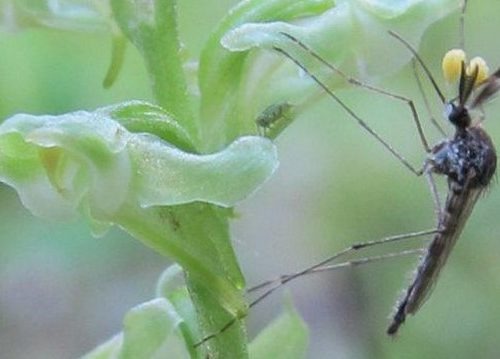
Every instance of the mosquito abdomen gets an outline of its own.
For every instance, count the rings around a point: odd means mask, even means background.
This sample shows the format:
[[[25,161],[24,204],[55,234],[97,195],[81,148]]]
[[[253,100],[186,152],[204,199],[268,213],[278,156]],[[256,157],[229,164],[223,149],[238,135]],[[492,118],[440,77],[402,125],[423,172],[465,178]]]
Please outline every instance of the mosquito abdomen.
[[[392,321],[387,330],[388,335],[395,335],[401,325],[405,320],[407,314],[415,314],[425,301],[429,295],[440,273],[448,258],[450,253],[459,237],[467,220],[471,213],[474,206],[483,189],[472,189],[458,194],[450,191],[445,206],[443,220],[441,224],[440,232],[435,235],[426,252],[416,270],[412,282],[397,305]]]
[[[388,335],[396,334],[400,326],[405,320],[407,314],[415,314],[428,297],[439,275],[463,229],[466,222],[469,217],[476,202],[480,196],[488,186],[496,168],[496,154],[490,138],[480,127],[471,127],[457,131],[454,139],[444,145],[440,144],[434,148],[433,155],[430,159],[431,171],[448,176],[449,190],[445,205],[441,214],[438,227],[439,231],[434,237],[421,260],[414,275],[412,282],[397,305],[392,321],[387,330]]]

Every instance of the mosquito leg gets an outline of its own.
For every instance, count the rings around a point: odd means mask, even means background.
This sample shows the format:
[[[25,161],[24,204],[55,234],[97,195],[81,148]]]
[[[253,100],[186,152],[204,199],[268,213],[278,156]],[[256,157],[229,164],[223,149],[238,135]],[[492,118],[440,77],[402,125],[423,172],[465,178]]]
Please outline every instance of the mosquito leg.
[[[426,170],[425,175],[425,176],[429,185],[430,190],[433,198],[434,208],[436,214],[437,222],[437,226],[439,227],[441,221],[443,208],[440,199],[437,189],[436,184],[431,172]]]
[[[334,264],[327,264],[312,268],[302,273],[297,273],[282,275],[276,279],[264,282],[247,290],[247,292],[255,291],[269,287],[271,287],[250,303],[248,308],[251,308],[259,303],[281,287],[291,281],[305,276],[322,272],[337,270],[349,267],[354,267],[393,258],[424,253],[425,249],[419,248],[421,249],[413,249],[390,253],[382,255],[367,257],[343,262]]]
[[[303,276],[325,271],[330,271],[347,267],[360,265],[395,257],[419,253],[423,249],[410,250],[363,258],[334,264],[330,265],[331,262],[340,258],[350,253],[361,249],[378,245],[407,239],[414,238],[437,233],[439,229],[433,229],[422,231],[409,233],[387,237],[381,239],[352,245],[322,261],[295,273],[283,275],[275,279],[264,282],[248,289],[247,293],[271,287],[268,289],[249,304],[249,308],[253,307],[266,298],[279,288],[296,279]],[[236,323],[236,321],[244,317],[236,317],[229,321],[216,332],[209,335],[203,338],[193,346],[197,347],[219,335]]]
[[[412,45],[403,38],[400,35],[393,31],[389,30],[388,33],[393,37],[403,44],[412,54],[417,62],[419,63],[427,77],[431,83],[435,91],[443,104],[445,104],[446,100],[443,94],[429,69],[424,62],[417,52],[412,46]]]
[[[367,264],[388,259],[417,254],[425,253],[425,248],[420,248],[416,249],[405,250],[397,252],[389,253],[381,255],[362,258],[354,260],[333,264],[326,265],[322,267],[319,267],[312,271],[306,274],[311,274],[341,269],[349,267],[355,267],[361,265]]]
[[[459,44],[460,48],[465,50],[465,16],[467,5],[468,0],[463,0],[462,4],[460,17],[459,24],[459,33],[460,39]]]
[[[275,279],[264,282],[248,289],[247,292],[251,292],[274,285],[250,304],[250,307],[256,304],[252,304],[255,302],[259,302],[280,287],[297,278],[319,271],[319,268],[324,268],[330,263],[348,254],[361,249],[383,244],[394,242],[411,238],[414,238],[437,233],[439,229],[432,229],[423,231],[408,233],[387,237],[377,240],[355,244],[352,245],[317,263],[311,266],[297,272],[291,274],[283,275]],[[344,267],[349,265],[343,264]]]
[[[376,132],[361,118],[349,107],[329,88],[318,77],[311,73],[308,69],[289,53],[282,49],[274,46],[274,50],[282,54],[293,62],[305,72],[334,100],[352,117],[358,122],[358,124],[377,140],[390,152],[406,167],[417,176],[422,175],[422,171],[417,169],[413,166],[398,152]]]
[[[415,79],[420,93],[424,102],[424,105],[429,116],[431,122],[434,126],[440,133],[444,138],[448,135],[446,133],[436,120],[432,113],[429,102],[424,90],[423,91],[423,86],[417,71],[416,61],[412,59],[412,66]]]
[[[424,249],[411,249],[382,255],[369,257],[328,265],[321,266],[304,273],[304,275],[308,275],[322,272],[338,270],[349,267],[354,267],[398,257],[420,254],[424,253]],[[283,275],[276,279],[264,282],[247,290],[249,292],[258,291],[259,289],[263,289],[272,285],[275,285],[249,304],[250,309],[259,303],[283,285],[296,278],[295,274],[291,274],[289,275]],[[220,330],[205,337],[194,345],[195,348],[223,333],[242,318],[234,318],[226,323]]]
[[[327,61],[313,49],[297,38],[285,32],[280,33],[298,45],[312,56],[334,72],[341,76],[344,80],[353,85],[367,89],[367,90],[375,92],[406,103],[410,110],[422,144],[426,152],[430,152],[430,148],[422,127],[417,111],[412,100],[404,96],[387,91],[381,88],[376,87],[361,81],[342,72],[339,68]]]

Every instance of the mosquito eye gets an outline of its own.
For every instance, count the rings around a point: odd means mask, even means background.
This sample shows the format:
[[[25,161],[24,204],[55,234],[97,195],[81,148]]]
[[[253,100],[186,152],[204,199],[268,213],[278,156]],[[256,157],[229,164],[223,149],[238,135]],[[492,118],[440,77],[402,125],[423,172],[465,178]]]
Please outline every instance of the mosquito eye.
[[[450,83],[456,82],[460,77],[461,73],[462,65],[466,60],[466,56],[464,51],[460,49],[452,49],[447,52],[444,56],[442,62],[442,67],[443,75],[446,81]]]
[[[489,68],[484,59],[480,57],[474,57],[469,63],[466,70],[466,74],[468,75],[472,75],[472,74],[475,70],[476,67],[477,69],[477,76],[475,81],[474,86],[475,87],[479,85],[485,81],[487,79],[489,71]]]
[[[453,111],[455,107],[452,103],[447,103],[444,107],[444,114],[445,118],[449,118],[449,117]]]

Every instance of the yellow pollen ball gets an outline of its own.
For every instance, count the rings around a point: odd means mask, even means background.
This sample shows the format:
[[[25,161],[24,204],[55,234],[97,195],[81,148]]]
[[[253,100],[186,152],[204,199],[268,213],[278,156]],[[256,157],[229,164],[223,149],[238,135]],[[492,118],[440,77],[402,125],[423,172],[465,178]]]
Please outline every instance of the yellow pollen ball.
[[[457,82],[460,76],[462,65],[465,62],[466,56],[464,51],[460,49],[452,49],[447,52],[444,56],[442,62],[442,67],[443,75],[446,81],[450,83]]]
[[[471,75],[474,71],[476,67],[478,68],[478,72],[474,86],[477,86],[484,82],[488,77],[489,71],[489,69],[484,59],[480,57],[474,57],[470,62],[467,67],[466,74]]]

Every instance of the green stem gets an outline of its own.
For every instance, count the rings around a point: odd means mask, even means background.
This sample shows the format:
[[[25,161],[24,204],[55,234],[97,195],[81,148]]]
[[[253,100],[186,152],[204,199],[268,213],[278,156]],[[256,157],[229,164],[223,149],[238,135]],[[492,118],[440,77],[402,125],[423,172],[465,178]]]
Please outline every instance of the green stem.
[[[191,204],[173,207],[157,207],[148,209],[125,207],[114,221],[136,238],[159,253],[175,260],[186,272],[186,283],[199,318],[200,331],[203,337],[219,331],[224,325],[235,317],[241,317],[247,312],[247,306],[242,295],[243,281],[230,244],[227,216],[224,212],[210,205],[200,204]],[[200,348],[201,351],[206,350],[210,357],[219,358],[247,358],[247,341],[244,323],[236,320],[235,324]]]
[[[198,138],[198,132],[190,97],[187,88],[187,83],[183,67],[183,62],[179,52],[181,48],[178,36],[178,32],[175,0],[154,0],[151,4],[145,5],[143,1],[133,0],[112,0],[112,8],[121,29],[139,50],[143,56],[151,79],[152,90],[158,104],[169,112],[187,130],[193,138]]]

